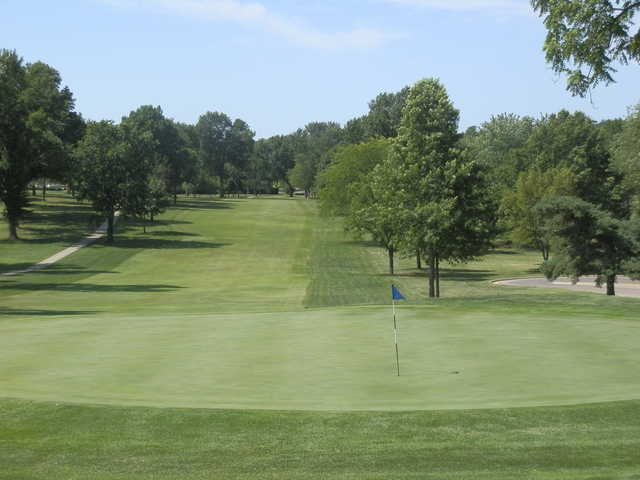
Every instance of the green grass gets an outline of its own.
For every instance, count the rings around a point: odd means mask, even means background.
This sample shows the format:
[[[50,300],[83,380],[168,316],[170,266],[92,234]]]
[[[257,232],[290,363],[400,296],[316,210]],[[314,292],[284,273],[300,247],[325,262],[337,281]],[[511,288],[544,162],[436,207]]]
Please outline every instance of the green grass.
[[[276,198],[224,200],[181,199],[145,234],[134,221],[121,223],[114,247],[100,243],[77,253],[48,270],[0,280],[0,398],[0,479],[96,478],[101,479],[228,478],[556,478],[571,479],[640,478],[640,397],[638,300],[572,292],[491,286],[490,280],[532,274],[538,261],[536,253],[498,250],[469,265],[443,266],[442,299],[425,299],[426,279],[410,259],[400,259],[398,276],[389,277],[383,250],[345,237],[338,222],[317,218],[314,202]],[[68,212],[74,205],[62,195],[46,209],[37,205],[33,216],[41,222],[29,241],[0,244],[4,266],[39,261],[67,244],[49,245],[46,214]],[[398,307],[402,377],[395,376],[389,296],[393,281],[408,299]],[[69,236],[81,234],[87,211],[82,207],[68,216]]]
[[[280,412],[274,411],[131,408],[56,404],[10,400],[2,403],[0,441],[3,463],[0,478],[13,479],[213,479],[487,479],[640,479],[639,402],[632,402],[524,409],[380,413]]]
[[[0,273],[23,269],[48,257],[67,247],[83,236],[95,230],[101,223],[100,219],[93,213],[89,204],[76,202],[67,193],[54,191],[48,193],[46,201],[42,201],[40,197],[30,197],[31,203],[28,214],[18,229],[18,235],[21,241],[9,241],[7,224],[4,218],[0,222]]]

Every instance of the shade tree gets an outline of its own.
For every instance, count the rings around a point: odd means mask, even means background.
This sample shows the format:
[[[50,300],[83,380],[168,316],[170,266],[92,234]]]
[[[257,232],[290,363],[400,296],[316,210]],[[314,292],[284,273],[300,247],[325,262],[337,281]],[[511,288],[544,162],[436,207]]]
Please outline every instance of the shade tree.
[[[633,278],[640,278],[640,218],[623,219],[617,218],[593,204],[576,197],[559,196],[547,199],[539,203],[537,207],[543,216],[549,218],[551,227],[558,240],[554,256],[543,264],[543,271],[548,279],[555,279],[564,274],[576,280],[583,275],[595,275],[597,284],[606,284],[606,295],[615,295],[615,285],[617,276],[626,274]]]
[[[478,255],[489,246],[495,232],[495,204],[490,196],[482,170],[468,152],[459,148],[458,122],[459,114],[452,104],[443,85],[437,79],[425,79],[416,83],[409,91],[403,113],[398,136],[394,142],[391,159],[393,171],[399,172],[395,187],[400,196],[400,206],[405,213],[405,247],[411,252],[419,251],[428,262],[429,274],[429,297],[439,296],[439,263],[444,260],[455,261],[467,261]]]
[[[79,118],[74,109],[74,100],[68,88],[61,86],[61,78],[57,71],[43,63],[26,64],[14,51],[0,50],[0,197],[5,207],[5,215],[9,224],[9,238],[14,240],[18,238],[18,228],[20,220],[24,217],[28,203],[26,188],[33,179],[44,173],[62,176],[68,153],[68,140],[72,139],[73,127]]]

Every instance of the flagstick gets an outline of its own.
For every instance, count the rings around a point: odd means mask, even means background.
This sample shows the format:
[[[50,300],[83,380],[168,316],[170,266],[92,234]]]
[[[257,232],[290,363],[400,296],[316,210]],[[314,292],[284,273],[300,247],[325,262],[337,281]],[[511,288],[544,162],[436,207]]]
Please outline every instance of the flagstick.
[[[397,376],[400,376],[399,364],[398,343],[397,327],[395,309],[395,299],[392,298],[392,308],[393,312],[394,328],[394,334],[395,348],[396,354],[397,372]]]

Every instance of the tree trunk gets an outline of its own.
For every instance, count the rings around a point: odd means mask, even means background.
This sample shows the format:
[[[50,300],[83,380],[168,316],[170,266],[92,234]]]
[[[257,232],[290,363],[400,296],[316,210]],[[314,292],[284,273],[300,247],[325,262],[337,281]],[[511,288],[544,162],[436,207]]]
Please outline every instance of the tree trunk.
[[[606,286],[607,290],[606,294],[609,296],[615,296],[615,287],[616,275],[607,275],[606,278]]]
[[[108,216],[107,221],[107,243],[113,243],[114,239],[114,216],[115,216],[113,211],[111,211]]]
[[[389,263],[389,267],[390,275],[394,275],[394,250],[392,249],[387,249],[388,253]]]
[[[13,241],[18,240],[18,236],[17,231],[18,223],[17,219],[12,218],[8,218],[9,226],[9,240]]]
[[[42,200],[45,201],[46,201],[46,192],[47,190],[46,179],[43,179],[42,192]]]
[[[548,246],[543,246],[541,249],[543,258],[543,262],[544,260],[545,262],[549,260],[549,248]]]
[[[422,268],[421,263],[421,255],[419,250],[416,250],[416,261],[417,269],[419,269],[420,270]]]
[[[428,292],[429,298],[435,298],[435,259],[433,255],[429,255],[428,264],[429,271],[428,274]]]
[[[435,294],[436,298],[440,298],[440,285],[439,264],[439,257],[440,256],[436,255],[435,260],[435,274],[436,278],[435,287]]]
[[[36,189],[36,185],[34,182],[31,186],[32,194],[32,196],[36,196],[37,192]]]

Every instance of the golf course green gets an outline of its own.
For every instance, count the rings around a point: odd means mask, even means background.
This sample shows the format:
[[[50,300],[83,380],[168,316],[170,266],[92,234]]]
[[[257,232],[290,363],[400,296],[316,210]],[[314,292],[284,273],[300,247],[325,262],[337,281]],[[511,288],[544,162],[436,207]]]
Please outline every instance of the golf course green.
[[[99,241],[43,271],[0,278],[0,460],[0,478],[568,478],[640,478],[640,300],[583,293],[493,286],[490,281],[533,274],[539,261],[537,253],[498,248],[472,264],[443,266],[442,299],[427,300],[425,275],[411,258],[400,260],[397,276],[388,276],[384,252],[370,243],[345,236],[338,221],[319,217],[315,202],[279,196],[237,199],[183,198],[144,231],[140,222],[123,218],[112,246]],[[46,204],[39,203],[19,242],[0,241],[0,272],[14,271],[58,251],[89,232],[97,223],[86,205],[78,205],[63,193],[54,193]],[[396,375],[390,288],[393,282],[407,299],[398,303],[400,377]],[[63,224],[48,224],[52,215]]]

